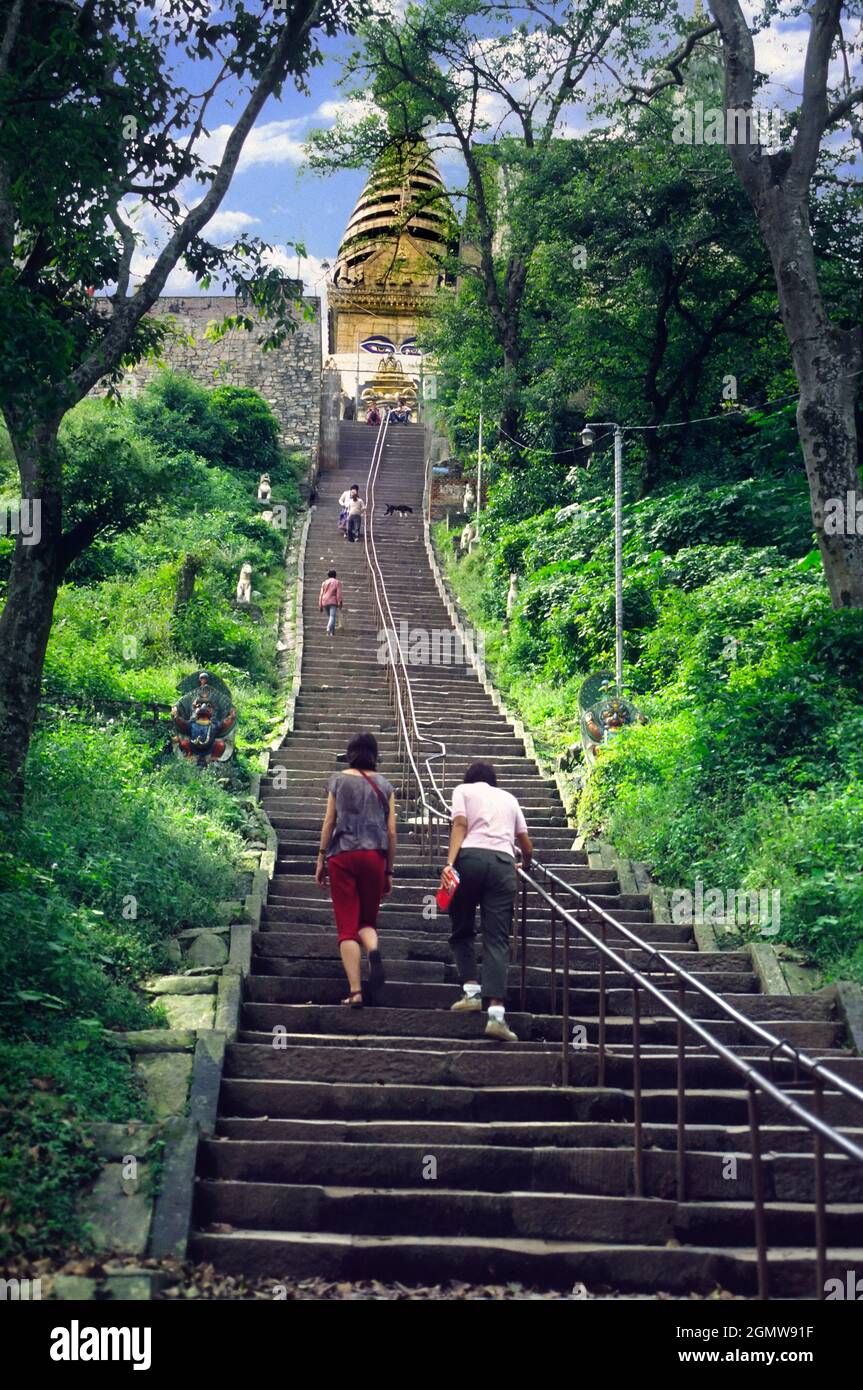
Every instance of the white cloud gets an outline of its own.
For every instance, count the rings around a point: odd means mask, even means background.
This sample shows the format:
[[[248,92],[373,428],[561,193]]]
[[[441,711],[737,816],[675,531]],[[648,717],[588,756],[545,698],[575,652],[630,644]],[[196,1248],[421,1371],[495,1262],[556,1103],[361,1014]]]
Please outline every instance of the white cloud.
[[[317,119],[334,123],[340,119],[349,123],[380,111],[369,95],[363,97],[337,100],[326,100],[319,104],[314,113],[313,120]]]
[[[237,235],[258,223],[260,219],[240,210],[218,210],[207,224],[203,233],[208,240],[217,241],[221,238],[233,240]]]
[[[334,259],[308,254],[299,258],[295,252],[277,244],[263,257],[267,263],[281,270],[288,276],[295,278],[298,273],[302,279],[305,294],[321,296],[325,296],[325,283],[328,273],[328,268]]]
[[[298,165],[304,161],[303,138],[297,138],[298,133],[308,124],[308,118],[302,117],[281,121],[272,121],[253,128],[247,137],[237,165],[238,172],[256,165],[289,163]],[[224,123],[196,142],[195,149],[206,162],[214,164],[221,160],[233,127]]]

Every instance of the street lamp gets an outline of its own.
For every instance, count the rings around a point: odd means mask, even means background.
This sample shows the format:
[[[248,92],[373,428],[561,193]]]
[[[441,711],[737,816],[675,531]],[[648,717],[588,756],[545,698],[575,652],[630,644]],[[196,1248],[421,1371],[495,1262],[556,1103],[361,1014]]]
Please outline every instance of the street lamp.
[[[615,553],[615,676],[618,695],[622,695],[623,673],[623,562],[622,558],[623,542],[622,513],[623,491],[623,428],[615,422],[594,422],[598,426],[612,428],[614,432],[614,531]],[[582,444],[588,450],[592,448],[595,439],[594,428],[587,424],[581,433]]]

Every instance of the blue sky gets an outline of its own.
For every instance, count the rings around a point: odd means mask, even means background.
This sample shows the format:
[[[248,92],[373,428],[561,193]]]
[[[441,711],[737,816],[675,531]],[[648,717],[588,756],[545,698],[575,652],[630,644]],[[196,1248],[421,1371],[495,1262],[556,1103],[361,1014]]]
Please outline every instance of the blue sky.
[[[281,98],[267,103],[246,143],[238,171],[218,213],[207,228],[206,235],[216,242],[229,242],[240,230],[259,236],[276,248],[272,260],[293,276],[297,271],[297,255],[286,250],[290,242],[304,242],[308,253],[300,269],[308,293],[324,294],[325,262],[334,260],[343,230],[366,177],[364,170],[322,176],[303,168],[303,143],[312,128],[332,124],[347,98],[337,84],[340,73],[339,59],[350,49],[350,39],[322,40],[325,62],[310,74],[308,95],[287,84]],[[757,63],[773,80],[759,94],[760,105],[795,106],[799,98],[808,19],[799,17],[775,23],[756,39]],[[208,123],[210,136],[197,148],[215,158],[220,154],[240,106],[221,97],[212,106]],[[161,234],[157,223],[147,209],[139,214],[138,226],[145,239],[134,264],[137,281],[150,265]],[[202,293],[191,275],[179,265],[166,286],[168,293]],[[201,90],[202,65],[186,61],[178,66],[179,76],[195,90]],[[565,110],[567,135],[585,128],[583,110]],[[445,177],[457,173],[452,157],[436,155]],[[201,196],[201,185],[190,184],[186,195],[194,202]],[[748,19],[757,7],[743,0]]]
[[[310,74],[308,94],[300,92],[291,84],[286,85],[280,99],[269,99],[247,141],[237,172],[217,214],[204,233],[215,242],[228,242],[241,231],[260,237],[277,248],[274,260],[293,275],[297,270],[297,254],[286,250],[291,243],[304,243],[309,253],[299,268],[308,292],[322,294],[325,271],[320,263],[336,258],[340,237],[366,178],[366,171],[349,171],[321,176],[303,167],[303,143],[313,128],[332,125],[346,98],[336,86],[340,73],[339,56],[347,51],[347,41],[326,41],[327,60]],[[219,157],[242,102],[229,102],[236,89],[214,99],[208,117],[209,138],[202,139],[195,147],[204,156]],[[136,260],[133,281],[138,283],[152,262],[154,249],[161,239],[157,223],[148,209],[139,209],[136,221],[144,240]],[[169,279],[166,293],[201,293],[192,276],[180,264]],[[181,80],[197,91],[202,86],[202,65],[183,60],[175,68]],[[190,182],[185,191],[187,200],[196,201],[201,195],[201,186]]]

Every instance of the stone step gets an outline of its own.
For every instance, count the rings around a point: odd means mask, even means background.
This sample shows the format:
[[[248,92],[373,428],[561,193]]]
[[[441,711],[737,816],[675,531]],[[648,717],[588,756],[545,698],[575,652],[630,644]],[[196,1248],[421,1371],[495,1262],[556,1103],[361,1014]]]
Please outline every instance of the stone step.
[[[329,958],[298,956],[283,958],[261,952],[255,943],[252,964],[252,973],[279,976],[285,975],[326,977],[344,981],[340,958],[334,950]],[[409,964],[403,955],[394,955],[390,952],[388,938],[386,954],[388,978],[401,981],[420,980],[433,978],[455,984],[457,980],[455,965],[446,964],[445,973],[429,975],[425,968],[430,962],[415,959],[409,963],[416,967],[416,973],[411,975]],[[712,990],[731,995],[758,993],[758,982],[755,974],[708,972],[693,970],[691,975]],[[528,966],[525,971],[526,983],[542,990],[548,998],[552,972],[548,967]],[[594,990],[598,988],[599,976],[597,972],[578,969],[570,972],[571,986],[577,990]],[[629,989],[628,977],[621,971],[607,970],[605,976],[606,989]],[[512,963],[507,971],[510,989],[517,990],[520,982],[520,965]],[[555,975],[557,982],[556,1002],[560,1005],[563,974],[560,962],[560,952],[557,952]],[[657,977],[656,983],[673,999],[677,998],[676,985]],[[278,940],[278,936],[257,934],[256,942]],[[781,996],[762,996],[775,1002],[778,1010]],[[770,1017],[782,1017],[781,1012]],[[704,1008],[712,1007],[705,1001]]]
[[[529,1228],[533,1239],[561,1241],[599,1241],[627,1245],[635,1228],[643,1244],[665,1246],[670,1240],[715,1247],[746,1245],[752,1234],[752,1210],[746,1201],[677,1203],[670,1199],[576,1193],[501,1193],[450,1188],[438,1165],[436,1181],[405,1188],[379,1187],[370,1192],[354,1186],[310,1185],[297,1181],[240,1181],[222,1178],[201,1180],[196,1195],[196,1214],[201,1227],[215,1222],[255,1230],[301,1231],[364,1235],[518,1238]],[[812,1210],[798,1202],[767,1203],[766,1222],[768,1239],[805,1245],[812,1237]],[[832,1247],[863,1246],[863,1206],[848,1203],[828,1211],[827,1238]]]
[[[319,1142],[351,1144],[419,1144],[433,1154],[437,1145],[470,1145],[539,1148],[633,1149],[634,1128],[627,1120],[517,1121],[446,1121],[363,1119],[284,1119],[278,1118],[220,1118],[216,1133],[229,1139],[299,1141],[312,1145]],[[737,1152],[748,1149],[749,1133],[748,1127],[731,1128],[705,1123],[686,1126],[687,1151]],[[769,1152],[805,1153],[811,1145],[809,1130],[778,1125],[762,1126],[763,1148]],[[676,1151],[677,1131],[674,1124],[646,1123],[642,1135],[645,1149]],[[846,1131],[859,1144],[863,1138],[863,1129]]]
[[[412,1188],[420,1185],[429,1154],[417,1144],[306,1143],[302,1141],[253,1141],[202,1138],[199,1148],[199,1172],[203,1177],[236,1182],[302,1183],[311,1180],[325,1186],[353,1184],[365,1187]],[[437,1146],[434,1155],[439,1181],[448,1188],[493,1193],[571,1193],[627,1197],[634,1191],[632,1154],[620,1148],[537,1148],[469,1145]],[[752,1164],[748,1153],[736,1153],[736,1177],[731,1183],[724,1174],[727,1147],[713,1153],[698,1151],[686,1154],[687,1193],[691,1200],[744,1201],[752,1196]],[[766,1154],[762,1161],[766,1201],[812,1202],[815,1162],[809,1154]],[[649,1198],[666,1198],[674,1191],[676,1153],[648,1149],[644,1154],[644,1195]],[[828,1202],[860,1202],[859,1176],[852,1161],[837,1156],[825,1162],[825,1185]],[[853,1243],[857,1232],[851,1230],[849,1243]]]
[[[292,961],[318,960],[340,975],[342,967],[334,935],[282,932],[257,933],[253,939],[253,968],[278,973],[290,973]],[[757,978],[751,971],[741,969],[726,971],[703,960],[701,952],[693,957],[676,949],[665,953],[711,990],[741,994],[758,991]],[[421,936],[400,936],[387,933],[385,953],[387,962],[412,960],[418,965],[429,959],[443,961],[451,967],[447,979],[456,978],[446,937],[431,941]],[[537,962],[526,967],[527,983],[547,984],[550,979],[550,942],[535,941],[529,944],[529,958]],[[597,951],[579,946],[578,962],[570,974],[575,983],[584,987],[597,987],[599,979]],[[606,968],[605,979],[607,987],[621,986],[628,981],[622,971]],[[520,978],[520,964],[516,962],[509,965],[509,979],[515,986]],[[671,976],[664,977],[657,970],[655,978],[660,987],[671,989]],[[562,978],[560,951],[556,952],[556,976]],[[620,952],[631,957],[636,964],[642,952]],[[764,996],[779,1000],[784,996]]]
[[[302,1047],[273,1032],[274,1028],[290,1028],[284,1005],[249,1003],[243,1006],[242,1028],[269,1034],[271,1044],[231,1044],[226,1055],[225,1076],[277,1085],[295,1081],[329,1081],[333,1075],[357,1085],[412,1085],[425,1094],[433,1087],[473,1087],[478,1090],[496,1087],[559,1087],[561,1074],[559,1031],[549,1041],[547,1053],[482,1038],[481,1018],[473,1016],[477,1039],[483,1046],[456,1051],[435,1048],[434,1037],[425,1037],[416,1029],[421,1047],[393,1045],[387,1050],[352,1046]],[[728,1086],[738,1074],[720,1057],[696,1054],[686,1059],[687,1086]],[[656,1051],[642,1058],[642,1084],[647,1090],[676,1082],[676,1057],[666,1038],[663,1053]],[[632,1086],[632,1058],[622,1054],[630,1043],[622,1028],[611,1024],[607,1035],[620,1054],[606,1057],[608,1085]],[[570,1081],[573,1086],[594,1084],[597,1076],[596,1047],[573,1049],[570,1058]],[[858,1122],[853,1100],[839,1093],[827,1097],[851,1124]],[[643,1041],[657,1046],[664,1028],[663,1020],[644,1020]],[[516,1032],[528,1037],[534,1028],[525,1016],[513,1011],[509,1021]],[[728,1042],[732,1026],[716,1023],[711,1031]],[[762,1097],[765,1119],[774,1103]],[[433,1023],[425,1030],[433,1036]],[[559,1020],[549,1020],[559,1029]]]
[[[286,898],[279,904],[266,906],[262,912],[262,931],[292,931],[297,927],[305,934],[317,927],[327,938],[334,939],[331,908],[322,902],[319,906],[295,906]],[[407,932],[447,939],[449,935],[448,918],[442,922],[431,917],[427,921],[422,915],[418,905],[413,911],[404,911],[384,900],[378,925],[383,934],[394,928],[399,936]],[[671,945],[676,949],[693,940],[690,927],[658,924],[643,920],[645,914],[617,911],[616,915],[623,925],[636,930],[640,939],[653,944],[661,951]],[[549,924],[529,920],[529,933],[540,941],[550,942]],[[613,948],[628,941],[609,927],[606,942]],[[433,911],[433,901],[428,906]]]
[[[653,1246],[470,1237],[367,1236],[239,1230],[228,1234],[195,1234],[191,1244],[191,1257],[225,1273],[277,1278],[321,1276],[331,1280],[374,1279],[411,1283],[449,1280],[504,1283],[514,1280],[539,1287],[572,1287],[574,1282],[611,1287],[622,1292],[660,1291],[686,1296],[692,1292],[712,1293],[718,1286],[751,1298],[757,1291],[757,1272],[754,1252],[749,1247],[719,1250],[684,1246],[673,1248]],[[772,1251],[771,1290],[773,1297],[812,1298],[815,1250],[781,1247]],[[827,1276],[844,1280],[847,1267],[861,1267],[863,1251],[847,1250],[827,1261]]]
[[[616,1087],[619,1078],[631,1081],[631,1061],[625,1057],[609,1059],[607,1085],[596,1088],[596,1063],[591,1066],[594,1085],[561,1086],[515,1082],[478,1084],[472,1079],[425,1085],[406,1079],[384,1083],[353,1080],[335,1082],[318,1079],[258,1079],[224,1076],[219,1108],[222,1116],[292,1118],[467,1120],[477,1122],[511,1120],[632,1120],[632,1097]],[[738,1089],[703,1088],[697,1080],[688,1081],[685,1102],[686,1121],[744,1128],[749,1123],[746,1095]],[[664,1072],[668,1089],[652,1086],[643,1092],[643,1117],[646,1122],[671,1124],[676,1120],[677,1098],[674,1082],[675,1058],[645,1058],[644,1071]],[[824,1099],[824,1117],[831,1125],[852,1128],[859,1122],[859,1108],[839,1093],[827,1092]],[[784,1124],[787,1114],[770,1097],[760,1098],[759,1111],[763,1124]],[[812,1113],[816,1104],[813,1093],[794,1091],[794,1096]],[[579,1059],[574,1071],[588,1073],[584,1058]],[[484,1063],[489,1059],[484,1052],[475,1059]],[[468,1054],[455,1054],[458,1062]],[[441,1059],[452,1064],[452,1055]],[[528,1052],[519,1055],[530,1062]]]

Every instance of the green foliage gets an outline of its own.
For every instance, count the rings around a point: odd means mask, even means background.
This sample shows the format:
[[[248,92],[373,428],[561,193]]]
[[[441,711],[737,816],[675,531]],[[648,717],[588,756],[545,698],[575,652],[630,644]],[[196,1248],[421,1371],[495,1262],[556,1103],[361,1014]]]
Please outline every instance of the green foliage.
[[[222,457],[227,466],[271,472],[279,467],[281,460],[278,424],[270,408],[258,393],[252,389],[233,386],[220,386],[213,391],[211,397],[211,410],[214,418],[222,424],[225,436]]]
[[[174,372],[163,371],[158,373],[143,395],[129,401],[127,408],[137,433],[155,445],[163,455],[170,456],[179,447],[215,465],[223,463],[228,442],[228,434],[221,414],[212,409],[212,393],[188,377]]]
[[[731,462],[725,484],[709,473],[666,486],[626,507],[624,604],[627,678],[650,724],[626,730],[605,750],[576,807],[583,831],[609,837],[622,853],[649,862],[660,882],[691,887],[696,879],[725,890],[781,889],[781,940],[805,951],[830,975],[863,978],[860,917],[863,876],[863,613],[832,609],[819,562],[813,563],[804,481],[762,460],[763,475],[734,480]],[[611,511],[607,499],[584,496],[579,510],[557,518],[557,508],[513,520],[510,488],[498,484],[488,502],[482,548],[464,562],[448,560],[461,600],[486,635],[486,652],[497,679],[536,733],[547,757],[562,753],[578,741],[577,690],[584,676],[613,658],[613,556]],[[504,576],[513,569],[522,577],[510,630],[503,632]],[[453,554],[440,527],[436,539],[445,556]],[[735,467],[751,467],[754,450],[748,448]]]
[[[27,761],[25,819],[0,821],[0,1026],[1,1106],[6,1112],[0,1149],[0,1205],[5,1217],[0,1255],[22,1250],[33,1254],[87,1238],[74,1212],[77,1193],[99,1167],[85,1128],[92,1120],[125,1120],[148,1113],[124,1052],[103,1045],[103,1031],[158,1026],[160,1020],[137,987],[143,976],[172,967],[165,947],[177,931],[211,921],[213,903],[236,896],[238,867],[252,815],[218,778],[166,753],[170,723],[97,715],[92,702],[101,700],[175,702],[179,679],[206,665],[228,682],[239,712],[238,747],[259,747],[279,720],[274,623],[283,597],[285,533],[260,520],[251,471],[272,471],[275,493],[290,506],[297,501],[297,464],[271,452],[278,433],[270,409],[251,392],[211,392],[165,372],[129,406],[90,400],[67,416],[60,436],[71,526],[102,511],[107,519],[96,541],[79,555],[59,593],[45,667],[46,700]],[[231,606],[242,562],[252,567],[261,623]],[[178,572],[185,555],[198,566],[194,594],[186,604],[176,605]],[[236,470],[224,461],[239,444],[248,451]]]
[[[88,1127],[95,1121],[125,1122],[134,1117],[147,1118],[146,1107],[124,1050],[105,1048],[98,1019],[82,1019],[65,1027],[56,1024],[49,1040],[44,1043],[0,1037],[0,1105],[4,1120],[0,1135],[0,1259],[25,1251],[30,1258],[86,1243],[87,1237],[75,1205],[81,1188],[96,1177],[102,1165]]]
[[[124,1051],[105,1047],[102,1030],[154,1027],[159,1021],[136,986],[144,975],[170,967],[165,944],[178,930],[210,921],[213,902],[233,896],[246,819],[242,806],[215,780],[165,758],[136,725],[70,723],[40,727],[28,760],[25,823],[0,820],[0,1106],[5,1111],[0,1142],[0,1209],[5,1210],[0,1255],[23,1249],[32,1255],[86,1240],[73,1206],[81,1185],[94,1177],[99,1167],[86,1127],[94,1121],[148,1118],[147,1107]]]

